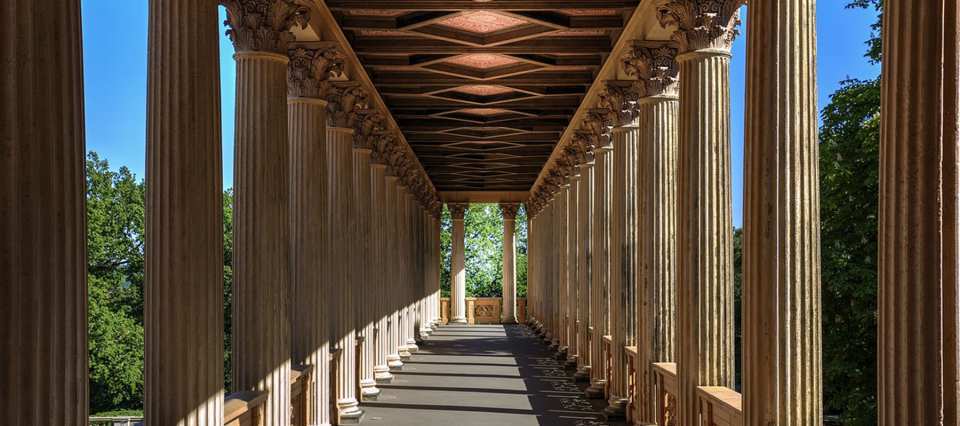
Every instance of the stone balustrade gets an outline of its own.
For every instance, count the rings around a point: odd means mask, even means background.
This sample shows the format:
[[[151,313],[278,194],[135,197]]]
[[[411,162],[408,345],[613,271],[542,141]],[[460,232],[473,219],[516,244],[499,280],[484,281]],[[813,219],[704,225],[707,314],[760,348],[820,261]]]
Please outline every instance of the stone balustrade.
[[[265,414],[265,403],[269,394],[265,391],[242,391],[229,394],[225,397],[224,406],[224,426],[260,426],[264,420]]]
[[[637,408],[637,400],[639,392],[639,382],[637,378],[638,371],[637,370],[639,353],[637,346],[628,346],[624,348],[627,361],[627,395],[628,403],[626,409],[626,415],[628,424],[633,424],[638,417],[636,412]]]
[[[503,304],[503,299],[498,297],[482,298],[474,298],[465,298],[466,314],[467,324],[498,324],[502,322]],[[518,323],[525,323],[527,320],[527,298],[518,298],[516,315]],[[441,324],[448,324],[450,321],[450,298],[441,298],[440,302]]]
[[[653,383],[654,387],[653,394],[656,398],[656,420],[658,425],[663,426],[676,426],[678,404],[677,397],[679,389],[677,375],[677,368],[676,363],[656,363],[652,364],[654,379]]]
[[[701,426],[743,426],[742,398],[741,394],[731,389],[724,387],[718,387],[702,386],[697,389],[698,405],[700,412]]]

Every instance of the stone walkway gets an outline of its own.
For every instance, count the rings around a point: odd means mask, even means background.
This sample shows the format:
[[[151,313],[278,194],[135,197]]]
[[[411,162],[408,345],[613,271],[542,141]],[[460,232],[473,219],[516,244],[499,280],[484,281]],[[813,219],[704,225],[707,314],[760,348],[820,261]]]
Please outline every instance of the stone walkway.
[[[402,371],[395,371],[392,383],[381,385],[382,393],[378,400],[363,403],[366,415],[362,423],[395,426],[515,426],[540,425],[577,426],[622,425],[622,423],[607,423],[599,413],[605,404],[601,400],[593,401],[585,399],[582,387],[574,383],[571,371],[563,369],[561,364],[552,358],[544,345],[523,325],[454,326],[449,324],[436,331],[405,364]]]

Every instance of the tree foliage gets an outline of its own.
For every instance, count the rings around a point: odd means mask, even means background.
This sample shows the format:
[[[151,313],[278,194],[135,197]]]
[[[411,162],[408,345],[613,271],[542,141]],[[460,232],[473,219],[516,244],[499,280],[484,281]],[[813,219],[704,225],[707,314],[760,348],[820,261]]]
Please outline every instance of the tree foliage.
[[[465,213],[465,247],[466,297],[502,297],[503,224],[503,220],[498,206],[494,204],[471,204]],[[517,291],[519,297],[526,297],[527,250],[526,215],[522,207],[516,218],[515,236]],[[443,297],[450,297],[450,269],[452,242],[452,218],[448,210],[444,209],[441,219],[441,288]]]

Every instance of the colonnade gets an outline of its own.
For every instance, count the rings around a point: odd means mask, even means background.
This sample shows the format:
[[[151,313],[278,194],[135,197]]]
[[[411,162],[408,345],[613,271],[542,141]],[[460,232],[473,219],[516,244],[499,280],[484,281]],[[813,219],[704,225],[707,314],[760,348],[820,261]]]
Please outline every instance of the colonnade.
[[[817,425],[823,423],[820,300],[819,180],[817,138],[815,1],[750,2],[748,13],[744,223],[742,393],[734,391],[734,344],[732,253],[729,68],[741,1],[669,0],[659,6],[660,25],[674,33],[670,41],[636,40],[619,61],[627,80],[611,80],[578,129],[557,151],[530,199],[530,322],[560,357],[571,357],[563,342],[577,341],[577,377],[591,382],[586,395],[606,398],[608,418],[625,416],[637,424],[726,425],[789,424]],[[957,7],[939,2],[885,2],[880,214],[879,407],[881,424],[957,424],[960,375],[960,307],[956,267],[960,262],[956,240],[960,219],[955,202],[958,195],[958,60]],[[922,61],[921,57],[948,58],[942,62]],[[580,206],[575,211],[565,207],[573,200]],[[589,302],[569,305],[570,297]],[[565,281],[578,276],[577,286]]]

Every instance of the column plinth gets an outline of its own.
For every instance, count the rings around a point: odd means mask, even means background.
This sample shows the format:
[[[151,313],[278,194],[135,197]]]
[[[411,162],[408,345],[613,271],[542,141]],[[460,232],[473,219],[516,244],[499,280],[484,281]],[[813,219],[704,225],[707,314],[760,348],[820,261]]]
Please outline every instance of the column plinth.
[[[450,204],[449,206],[453,220],[452,248],[451,275],[452,279],[451,296],[451,317],[450,322],[456,324],[467,324],[465,295],[466,291],[465,286],[465,240],[464,217],[467,204]]]

